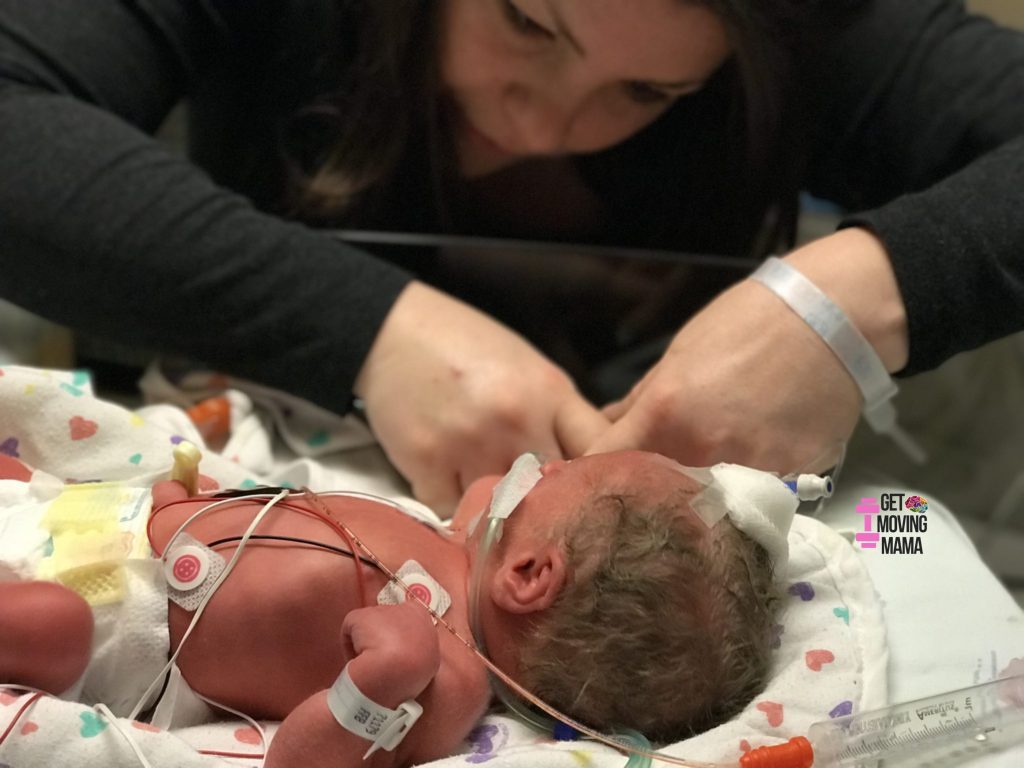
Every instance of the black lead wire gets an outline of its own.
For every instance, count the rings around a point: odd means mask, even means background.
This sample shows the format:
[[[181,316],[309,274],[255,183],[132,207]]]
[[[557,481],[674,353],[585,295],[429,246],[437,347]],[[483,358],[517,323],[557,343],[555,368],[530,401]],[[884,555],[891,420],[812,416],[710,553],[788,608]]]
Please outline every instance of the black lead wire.
[[[358,559],[361,563],[371,566],[377,570],[381,571],[377,564],[365,556],[357,555],[345,549],[321,542],[295,537],[280,535],[251,535],[248,540],[272,540],[306,545],[325,550],[353,559]],[[212,549],[220,545],[241,541],[242,536],[236,536],[218,539],[205,545]]]

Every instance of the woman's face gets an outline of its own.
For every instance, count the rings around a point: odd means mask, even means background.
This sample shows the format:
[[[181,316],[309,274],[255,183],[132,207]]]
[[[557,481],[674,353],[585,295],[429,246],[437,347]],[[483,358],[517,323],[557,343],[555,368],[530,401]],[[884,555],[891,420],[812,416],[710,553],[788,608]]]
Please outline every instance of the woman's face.
[[[456,110],[454,122],[461,169],[466,176],[481,176],[508,166],[524,158],[595,152],[619,143],[654,121],[678,98],[699,89],[731,53],[725,30],[716,16],[701,6],[677,0],[445,0],[441,65],[442,83]]]

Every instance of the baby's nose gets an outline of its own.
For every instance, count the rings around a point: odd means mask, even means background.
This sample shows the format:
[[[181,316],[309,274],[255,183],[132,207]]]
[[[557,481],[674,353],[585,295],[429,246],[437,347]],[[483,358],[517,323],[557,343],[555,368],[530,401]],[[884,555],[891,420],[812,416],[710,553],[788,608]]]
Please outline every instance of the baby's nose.
[[[569,463],[567,460],[561,459],[549,461],[540,467],[540,472],[542,476],[546,476],[554,472],[560,471],[560,469]]]

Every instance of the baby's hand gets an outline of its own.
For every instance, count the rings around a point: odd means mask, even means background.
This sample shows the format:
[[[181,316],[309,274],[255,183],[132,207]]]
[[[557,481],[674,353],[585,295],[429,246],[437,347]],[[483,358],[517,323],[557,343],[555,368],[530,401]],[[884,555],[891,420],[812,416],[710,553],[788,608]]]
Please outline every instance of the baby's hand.
[[[350,656],[349,673],[357,687],[367,696],[381,704],[392,708],[404,701],[417,697],[433,679],[440,667],[440,651],[438,635],[429,613],[417,602],[409,600],[400,605],[368,607],[351,611],[342,624],[342,637]]]
[[[1024,708],[1024,658],[1013,658],[1006,668],[999,674],[998,678],[1009,678],[1000,684],[999,691],[1000,698],[1005,702]]]
[[[409,601],[400,605],[375,606],[353,610],[345,617],[341,632],[348,660],[347,669],[352,681],[361,694],[382,708],[395,709],[408,700],[417,698],[432,681],[440,666],[439,637],[423,605]],[[299,705],[286,717],[271,743],[267,755],[266,768],[380,768],[412,763],[411,756],[425,744],[430,744],[434,735],[414,729],[395,751],[379,750],[367,762],[361,757],[372,744],[366,736],[341,726],[330,708],[328,690],[318,692]]]
[[[999,673],[1000,678],[1024,675],[1024,658],[1013,658],[1004,670]]]

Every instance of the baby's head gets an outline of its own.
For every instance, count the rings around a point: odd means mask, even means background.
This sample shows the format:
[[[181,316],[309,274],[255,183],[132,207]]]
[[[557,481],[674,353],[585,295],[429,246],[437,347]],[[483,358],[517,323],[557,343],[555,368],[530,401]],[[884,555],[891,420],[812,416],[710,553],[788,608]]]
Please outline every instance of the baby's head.
[[[487,559],[481,606],[486,643],[495,659],[529,690],[562,711],[599,730],[635,728],[654,741],[673,742],[726,721],[746,705],[766,684],[776,595],[768,553],[724,518],[710,528],[690,507],[690,502],[704,487],[661,456],[626,451],[549,464],[542,469],[543,477],[507,521],[504,536]]]

